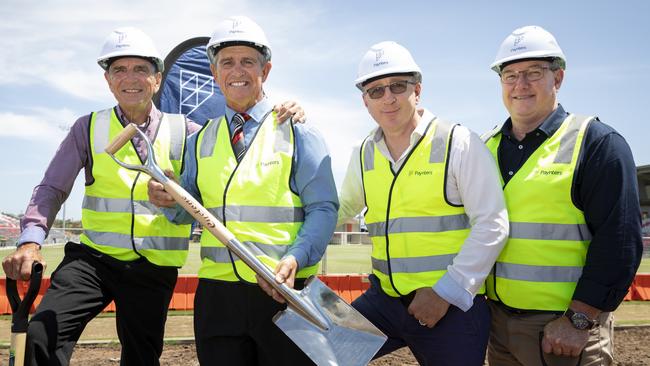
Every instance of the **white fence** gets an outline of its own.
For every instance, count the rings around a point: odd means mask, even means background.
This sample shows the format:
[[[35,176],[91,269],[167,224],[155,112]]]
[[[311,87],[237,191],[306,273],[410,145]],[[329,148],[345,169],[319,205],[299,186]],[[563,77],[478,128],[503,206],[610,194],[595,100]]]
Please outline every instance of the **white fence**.
[[[43,245],[54,244],[59,244],[69,242],[67,241],[79,242],[79,236],[83,230],[82,228],[70,228],[66,227],[65,229],[56,227],[51,229]]]

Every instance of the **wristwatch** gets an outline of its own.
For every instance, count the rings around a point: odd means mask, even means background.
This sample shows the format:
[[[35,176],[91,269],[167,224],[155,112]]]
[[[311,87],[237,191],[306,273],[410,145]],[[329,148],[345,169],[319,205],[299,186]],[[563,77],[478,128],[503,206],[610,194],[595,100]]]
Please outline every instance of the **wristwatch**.
[[[581,330],[587,330],[592,329],[595,325],[595,321],[590,319],[585,313],[575,312],[568,308],[564,314],[570,321],[574,328]]]

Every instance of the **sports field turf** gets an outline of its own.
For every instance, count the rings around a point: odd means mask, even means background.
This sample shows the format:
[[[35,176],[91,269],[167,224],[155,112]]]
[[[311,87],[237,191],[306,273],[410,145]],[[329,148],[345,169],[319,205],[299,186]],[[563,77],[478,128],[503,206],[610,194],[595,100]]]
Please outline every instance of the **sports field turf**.
[[[326,255],[321,265],[320,273],[327,273],[331,274],[348,273],[354,274],[361,273],[370,273],[370,263],[371,245],[352,244],[350,245],[332,245],[328,246]],[[49,276],[63,258],[63,245],[49,245],[43,247],[42,253],[47,264],[45,275]],[[181,274],[196,274],[201,264],[200,255],[200,247],[198,243],[192,243],[186,264],[180,271]],[[637,273],[650,273],[650,258],[644,258]],[[13,250],[13,248],[0,248],[0,256],[3,258]],[[0,275],[4,277],[4,272],[0,269]],[[321,267],[325,265],[325,270]]]
[[[370,273],[370,245],[329,245],[325,259],[327,273]],[[49,277],[64,256],[64,245],[47,245],[42,248],[42,254],[47,264],[45,275]],[[200,247],[198,243],[192,243],[186,264],[181,269],[178,273],[185,274],[196,274],[201,264],[200,255]],[[0,257],[4,258],[8,254],[15,248],[0,248]],[[4,277],[4,272],[0,269],[0,275]],[[318,273],[323,273],[322,267]]]

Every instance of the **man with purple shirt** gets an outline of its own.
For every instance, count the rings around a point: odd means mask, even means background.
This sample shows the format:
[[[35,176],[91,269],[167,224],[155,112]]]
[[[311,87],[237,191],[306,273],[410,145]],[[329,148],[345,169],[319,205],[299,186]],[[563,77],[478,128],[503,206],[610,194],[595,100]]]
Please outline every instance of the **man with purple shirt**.
[[[32,319],[28,331],[27,359],[34,365],[68,365],[74,346],[86,324],[111,302],[115,300],[117,332],[122,346],[121,365],[158,365],[163,343],[164,326],[179,267],[186,261],[190,225],[176,225],[169,223],[159,210],[148,203],[147,176],[121,168],[104,151],[104,147],[129,123],[135,123],[152,141],[159,165],[178,176],[182,170],[186,136],[196,131],[201,127],[182,116],[162,113],[152,104],[152,97],[159,89],[162,77],[163,62],[151,39],[137,28],[117,28],[108,36],[98,60],[110,89],[118,102],[117,106],[83,116],[77,120],[55,154],[40,184],[36,187],[21,223],[22,231],[17,250],[3,260],[3,269],[9,278],[29,279],[33,261],[39,261],[45,265],[40,248],[58,211],[70,192],[76,176],[83,167],[85,174],[85,194],[82,210],[83,233],[79,244],[70,242],[65,246],[65,256],[51,278],[51,284]],[[116,154],[122,160],[137,164],[147,158],[146,144],[137,136]],[[302,110],[293,103],[285,103],[279,109],[284,118],[295,113],[302,116]]]

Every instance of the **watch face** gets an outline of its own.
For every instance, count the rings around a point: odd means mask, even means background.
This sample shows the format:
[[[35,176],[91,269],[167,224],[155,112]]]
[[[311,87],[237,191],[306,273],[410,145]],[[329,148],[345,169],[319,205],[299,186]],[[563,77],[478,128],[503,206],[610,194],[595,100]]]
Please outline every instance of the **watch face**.
[[[581,330],[589,329],[591,325],[591,322],[584,313],[575,313],[571,315],[570,319],[574,327]]]

